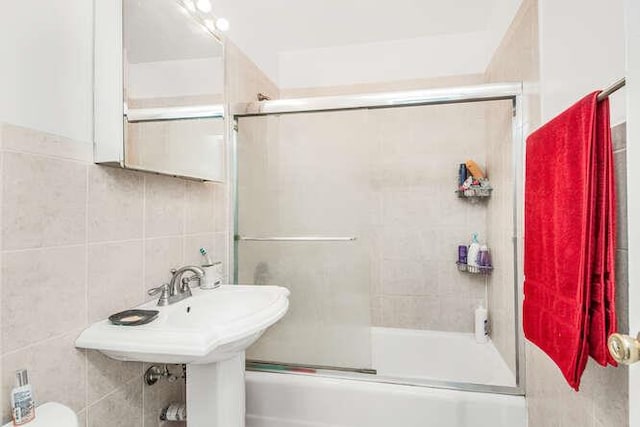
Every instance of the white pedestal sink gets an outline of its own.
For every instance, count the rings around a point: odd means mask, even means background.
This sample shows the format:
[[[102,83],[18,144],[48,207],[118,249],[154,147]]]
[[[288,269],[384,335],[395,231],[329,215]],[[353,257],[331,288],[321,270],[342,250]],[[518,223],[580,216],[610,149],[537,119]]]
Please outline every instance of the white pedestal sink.
[[[76,347],[98,350],[116,360],[158,363],[187,363],[187,414],[189,427],[243,427],[245,414],[244,383],[244,353],[246,348],[258,339],[265,330],[283,317],[288,308],[288,290],[282,287],[268,286],[224,285],[214,290],[193,290],[193,296],[170,306],[158,307],[155,301],[136,307],[142,309],[154,309],[160,311],[158,318],[147,325],[135,326],[116,326],[106,320],[95,323],[85,330],[76,341]]]
[[[244,352],[242,353],[231,358],[217,363],[200,365],[196,364],[187,364],[187,415],[189,427],[221,426],[245,426],[245,392],[244,365],[245,361]]]

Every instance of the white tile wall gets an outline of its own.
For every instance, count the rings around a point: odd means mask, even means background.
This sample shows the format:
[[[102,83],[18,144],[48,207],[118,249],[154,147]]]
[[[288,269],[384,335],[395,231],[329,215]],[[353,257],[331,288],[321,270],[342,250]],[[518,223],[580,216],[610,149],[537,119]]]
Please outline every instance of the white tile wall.
[[[1,126],[3,162],[2,228],[3,234],[1,299],[2,303],[2,385],[5,397],[14,381],[14,369],[28,368],[38,401],[56,400],[67,404],[84,415],[89,426],[120,425],[143,426],[141,364],[114,362],[95,352],[76,350],[73,343],[78,334],[88,323],[102,319],[113,313],[139,304],[147,298],[145,290],[168,280],[170,268],[199,260],[198,248],[205,245],[216,259],[226,259],[226,222],[215,217],[226,210],[217,206],[221,184],[207,184],[98,166],[88,163],[80,146],[68,140],[6,124]],[[161,384],[152,394],[158,399],[149,402],[154,411],[167,402],[169,392]],[[8,418],[8,408],[5,400],[2,410],[3,422]],[[128,401],[120,412],[112,409],[124,400]],[[149,409],[146,416],[147,425],[152,425]],[[58,148],[54,157],[48,143]],[[19,151],[22,143],[26,152]]]
[[[0,320],[2,324],[0,359],[2,396],[8,397],[16,369],[28,368],[38,402],[54,400],[70,406],[79,414],[81,426],[151,427],[161,425],[157,417],[161,407],[172,401],[184,400],[183,383],[161,383],[152,388],[142,385],[142,364],[114,362],[95,352],[76,350],[74,344],[76,337],[89,322],[144,301],[146,289],[168,280],[170,267],[200,261],[199,248],[206,246],[214,259],[226,260],[229,237],[227,185],[201,183],[93,165],[91,144],[84,138],[80,141],[0,122],[1,237]],[[278,97],[277,89],[245,55],[227,42],[228,102],[251,101],[259,91]],[[76,98],[56,97],[56,109],[68,111],[66,100],[77,107]],[[9,419],[8,399],[0,399],[2,424]],[[40,116],[60,117],[46,110],[50,105],[40,103]],[[83,133],[90,128],[85,112],[80,114]],[[77,71],[90,81],[91,68],[83,67]],[[23,103],[36,102],[38,97],[24,98]],[[59,128],[67,130],[68,122]],[[85,100],[92,96],[88,90]]]

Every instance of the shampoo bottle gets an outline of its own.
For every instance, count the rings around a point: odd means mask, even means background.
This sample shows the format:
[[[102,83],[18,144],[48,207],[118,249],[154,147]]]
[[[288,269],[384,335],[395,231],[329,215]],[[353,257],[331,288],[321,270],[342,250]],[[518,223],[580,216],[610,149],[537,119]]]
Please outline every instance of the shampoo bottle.
[[[469,247],[467,254],[467,265],[475,267],[479,266],[478,261],[480,246],[477,233],[472,234],[472,242]]]
[[[488,246],[484,244],[480,246],[480,248],[478,258],[478,262],[479,266],[484,267],[491,267],[491,259],[489,251]]]
[[[14,425],[18,426],[26,424],[35,418],[35,407],[31,385],[29,384],[28,379],[27,370],[16,371],[16,387],[11,390],[11,405],[13,421]]]

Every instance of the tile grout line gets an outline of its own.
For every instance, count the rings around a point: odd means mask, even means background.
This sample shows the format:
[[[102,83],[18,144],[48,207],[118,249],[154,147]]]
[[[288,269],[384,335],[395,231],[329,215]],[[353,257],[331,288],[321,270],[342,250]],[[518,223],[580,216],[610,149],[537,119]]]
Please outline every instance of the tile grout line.
[[[85,200],[85,287],[84,285],[85,293],[85,324],[88,324],[89,320],[89,248],[88,244],[89,240],[89,218],[90,176],[90,167],[86,165],[86,177]],[[85,379],[85,423],[88,424],[89,402],[89,374],[88,351],[84,351]]]
[[[141,178],[142,184],[142,254],[142,264],[141,297],[142,301],[146,300],[145,295],[145,282],[147,271],[146,259],[147,247],[146,225],[147,203],[147,196],[146,192],[147,188],[147,177],[143,173]],[[144,427],[145,399],[144,384],[142,384],[141,407],[141,414],[143,427]],[[144,370],[144,364],[142,364],[142,370]]]
[[[82,243],[77,243],[65,245],[40,246],[36,247],[28,248],[12,249],[2,250],[3,253],[6,254],[20,253],[32,251],[39,251],[51,249],[63,249],[80,248],[86,246],[86,242],[80,242]]]
[[[147,273],[146,257],[147,249],[147,235],[146,227],[147,205],[147,177],[143,173],[141,178],[142,184],[142,240],[141,244],[142,248],[142,264],[141,293],[141,297],[142,301],[146,301],[145,294],[145,281]]]
[[[3,149],[6,153],[25,155],[36,157],[42,159],[62,161],[66,161],[78,164],[86,165],[92,161],[88,158],[84,159],[76,158],[71,158],[62,156],[58,156],[47,154],[42,153],[37,151],[29,151],[14,149]]]
[[[11,356],[19,352],[31,350],[34,347],[48,343],[62,338],[73,333],[80,333],[83,329],[78,328],[59,333],[38,341],[16,349],[7,352],[1,355],[4,357]]]
[[[184,185],[183,202],[183,216],[182,233],[183,235],[181,239],[182,264],[186,264],[187,257],[186,252],[187,243],[186,245],[187,236],[187,205],[188,199],[189,183],[185,181]],[[186,392],[186,382],[185,387],[181,387],[181,395]],[[159,426],[162,424],[158,421],[157,425]],[[185,405],[186,403],[186,397],[185,399]]]
[[[114,245],[118,244],[131,243],[140,242],[144,240],[143,238],[135,238],[133,239],[116,240],[108,241],[94,242],[90,242],[88,243],[88,247],[94,246],[107,245]]]
[[[187,225],[187,200],[188,184],[185,180],[183,187],[182,206],[182,215],[183,219],[182,226],[182,236],[181,240],[182,246],[182,264],[186,264],[186,258],[187,260],[186,251],[186,240],[187,234],[186,232],[187,228],[186,223]]]
[[[141,238],[136,238],[132,239],[114,240],[95,242],[81,243],[65,245],[42,246],[30,248],[15,249],[11,249],[0,251],[6,254],[20,253],[32,251],[37,251],[53,249],[67,249],[78,248],[86,246],[89,247],[93,246],[118,244],[140,242],[145,239]],[[183,237],[180,235],[167,235],[169,236],[154,237],[146,239],[152,241],[156,240],[173,239]],[[190,234],[184,237],[198,237],[214,233],[199,233],[197,234]]]

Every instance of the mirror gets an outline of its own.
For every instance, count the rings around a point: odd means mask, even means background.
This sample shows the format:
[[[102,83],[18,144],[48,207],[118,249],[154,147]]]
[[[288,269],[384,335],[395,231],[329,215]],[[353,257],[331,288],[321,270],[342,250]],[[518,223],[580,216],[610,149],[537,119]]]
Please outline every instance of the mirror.
[[[96,93],[96,162],[121,167],[209,181],[222,181],[224,177],[223,163],[225,132],[224,107],[224,50],[222,42],[201,16],[190,13],[179,0],[121,0],[121,2],[96,2],[96,66],[95,71]],[[113,62],[119,63],[119,79],[108,75],[104,67],[116,71]],[[116,94],[120,99],[119,103],[113,99],[117,79],[120,83]],[[118,105],[120,110],[118,123],[113,123]]]

